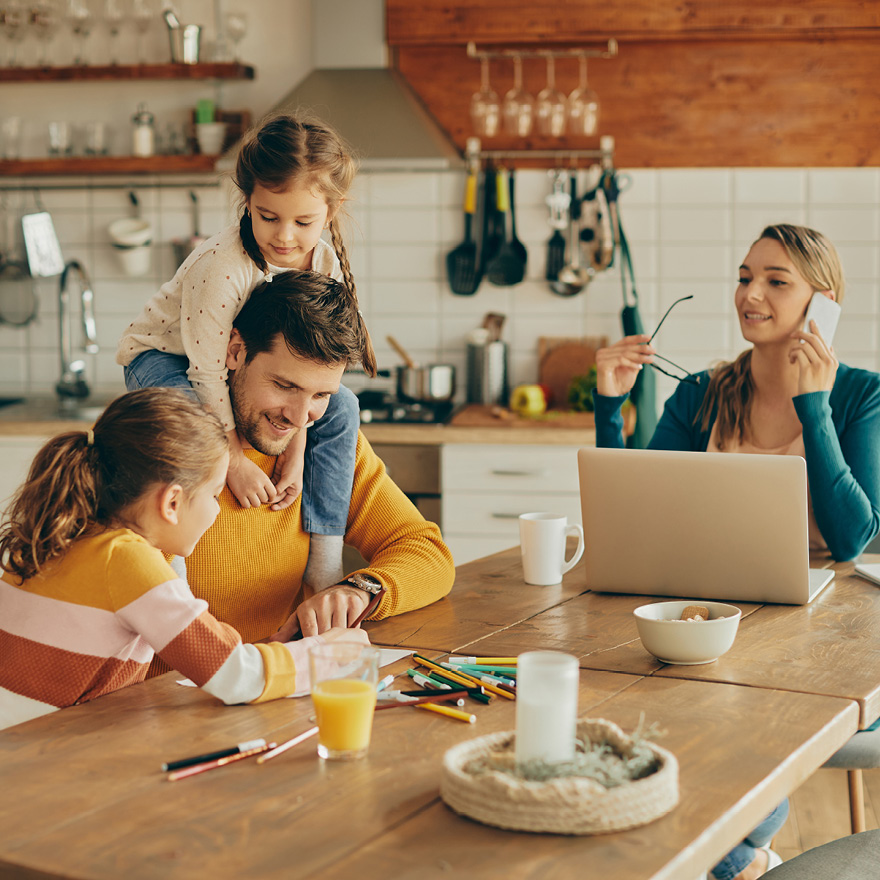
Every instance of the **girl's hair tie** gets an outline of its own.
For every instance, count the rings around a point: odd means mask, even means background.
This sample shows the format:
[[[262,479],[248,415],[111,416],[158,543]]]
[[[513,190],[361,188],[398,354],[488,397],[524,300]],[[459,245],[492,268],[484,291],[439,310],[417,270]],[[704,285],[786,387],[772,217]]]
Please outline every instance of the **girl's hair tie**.
[[[93,429],[89,428],[87,432],[87,446],[91,447],[94,446],[94,441],[95,437]]]

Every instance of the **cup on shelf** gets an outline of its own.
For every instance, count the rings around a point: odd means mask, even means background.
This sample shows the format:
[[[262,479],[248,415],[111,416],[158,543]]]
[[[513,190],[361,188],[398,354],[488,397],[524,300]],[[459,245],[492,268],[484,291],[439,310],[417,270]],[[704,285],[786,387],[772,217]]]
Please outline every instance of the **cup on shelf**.
[[[110,129],[105,123],[97,121],[86,122],[85,128],[84,151],[86,155],[106,155],[109,151]]]
[[[108,233],[123,270],[127,276],[134,277],[143,276],[149,272],[151,263],[151,243],[153,231],[149,222],[140,218],[124,218],[113,222],[108,227]]]
[[[199,148],[199,152],[206,155],[219,155],[222,151],[226,130],[227,124],[223,122],[201,122],[195,124],[196,137]]]
[[[48,151],[49,155],[54,157],[61,156],[69,156],[72,152],[72,126],[67,121],[54,121],[48,123]]]
[[[0,124],[0,158],[10,160],[19,159],[21,154],[22,128],[22,121],[21,117],[15,116],[9,116],[4,118]]]

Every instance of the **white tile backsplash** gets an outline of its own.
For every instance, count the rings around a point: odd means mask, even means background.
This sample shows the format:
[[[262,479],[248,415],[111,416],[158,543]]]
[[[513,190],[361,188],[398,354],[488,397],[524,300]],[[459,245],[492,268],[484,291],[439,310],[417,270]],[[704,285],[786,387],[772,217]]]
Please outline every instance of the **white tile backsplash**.
[[[807,223],[827,234],[839,247],[849,286],[835,348],[840,359],[857,366],[880,369],[880,169],[639,169],[621,172],[620,211],[631,247],[644,324],[650,333],[672,300],[691,293],[696,298],[675,308],[659,338],[664,355],[694,372],[743,348],[732,304],[738,264],[763,227],[772,222]],[[620,256],[578,296],[563,298],[551,292],[544,278],[549,228],[545,200],[552,183],[546,170],[525,170],[516,174],[517,234],[529,252],[526,281],[513,287],[496,287],[484,280],[473,297],[452,295],[446,280],[445,255],[463,239],[464,175],[460,172],[360,173],[346,203],[345,243],[382,368],[401,363],[384,338],[391,332],[421,361],[452,362],[462,369],[458,388],[463,397],[465,337],[491,310],[507,315],[503,336],[510,344],[510,383],[535,380],[539,336],[620,335]],[[177,269],[169,240],[192,232],[192,210],[188,183],[161,188],[148,179],[120,180],[114,190],[103,177],[94,187],[84,178],[81,188],[54,190],[50,179],[40,191],[41,203],[52,213],[66,259],[81,259],[93,279],[101,353],[87,359],[88,380],[100,391],[116,391],[122,388],[121,370],[115,363],[115,340],[159,286]],[[38,281],[41,320],[26,329],[0,327],[0,391],[51,391],[58,377],[57,332],[57,278]],[[142,214],[155,225],[148,275],[127,277],[105,231],[109,221],[134,214],[127,192],[136,192]],[[227,184],[207,184],[200,178],[191,184],[199,199],[199,231],[208,235],[235,219],[235,194]],[[9,241],[23,212],[37,210],[29,180],[27,189],[5,194],[2,230]],[[658,375],[658,393],[661,400],[675,388],[675,381]]]

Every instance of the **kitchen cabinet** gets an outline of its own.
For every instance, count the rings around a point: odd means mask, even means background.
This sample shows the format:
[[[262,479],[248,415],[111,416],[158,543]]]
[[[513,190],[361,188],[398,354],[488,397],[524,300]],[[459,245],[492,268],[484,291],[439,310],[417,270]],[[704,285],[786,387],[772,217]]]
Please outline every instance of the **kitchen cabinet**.
[[[880,36],[880,7],[857,0],[839,0],[831,6],[821,0],[760,4],[747,0],[724,3],[681,3],[676,0],[638,0],[622,5],[593,0],[551,4],[537,0],[423,0],[386,0],[387,39],[394,52],[395,66],[462,152],[472,131],[468,110],[471,95],[480,89],[480,65],[466,56],[469,40],[484,49],[594,46],[612,37],[619,43],[617,58],[589,62],[589,83],[600,97],[600,133],[616,137],[615,160],[619,167],[845,167],[880,165],[880,151],[875,122],[880,114],[880,92],[875,87]],[[569,135],[559,138],[501,135],[483,140],[484,150],[590,149],[597,140]],[[541,58],[523,60],[524,88],[534,96],[546,85],[546,66]],[[513,85],[513,63],[494,60],[490,65],[490,85],[501,97]],[[578,65],[574,59],[556,64],[556,87],[566,94],[577,85]]]
[[[442,531],[457,565],[519,544],[519,514],[532,511],[547,511],[566,515],[571,523],[581,523],[580,497],[577,470],[577,451],[581,446],[452,444],[441,447]]]

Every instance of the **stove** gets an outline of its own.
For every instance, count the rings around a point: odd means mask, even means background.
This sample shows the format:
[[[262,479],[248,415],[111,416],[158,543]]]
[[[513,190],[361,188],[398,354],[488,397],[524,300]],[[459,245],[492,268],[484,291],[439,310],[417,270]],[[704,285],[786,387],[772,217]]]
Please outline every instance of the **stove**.
[[[358,394],[360,405],[360,420],[362,424],[377,423],[443,424],[451,417],[456,405],[451,401],[431,403],[420,403],[400,400],[389,393],[370,390]]]

